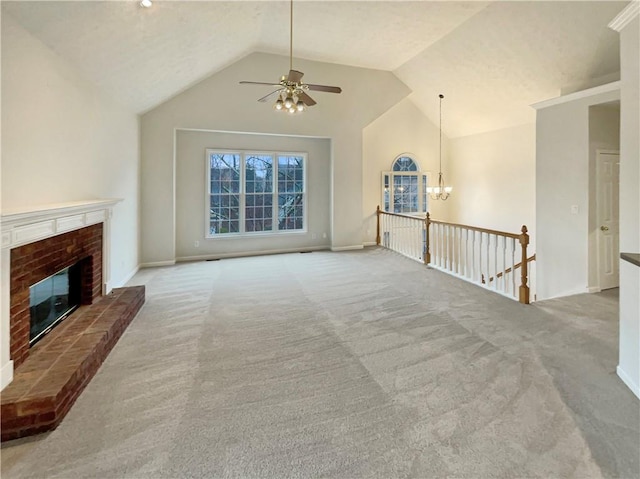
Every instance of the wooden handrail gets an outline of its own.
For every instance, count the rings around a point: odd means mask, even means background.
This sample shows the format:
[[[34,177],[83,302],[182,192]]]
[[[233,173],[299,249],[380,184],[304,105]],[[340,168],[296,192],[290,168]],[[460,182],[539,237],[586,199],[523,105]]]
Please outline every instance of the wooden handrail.
[[[424,218],[422,217],[410,215],[388,212],[382,210],[378,210],[381,212],[378,214],[383,214],[393,216],[411,219],[420,221],[424,221]],[[380,208],[379,205],[378,208]]]
[[[491,282],[498,278],[502,277],[505,274],[507,274],[514,270],[518,269],[522,266],[522,262],[519,262],[511,268],[511,267],[506,269],[505,271],[498,273],[495,277],[491,277],[489,278],[489,282]],[[527,263],[528,263],[535,260],[536,259],[536,255],[535,254],[528,258],[527,259]],[[485,284],[484,274],[482,277],[482,283]]]
[[[474,231],[490,234],[498,235],[516,239],[519,239],[521,235],[497,230],[488,229],[477,227],[461,224],[453,223],[437,220],[430,220],[430,223],[446,225],[463,228]]]

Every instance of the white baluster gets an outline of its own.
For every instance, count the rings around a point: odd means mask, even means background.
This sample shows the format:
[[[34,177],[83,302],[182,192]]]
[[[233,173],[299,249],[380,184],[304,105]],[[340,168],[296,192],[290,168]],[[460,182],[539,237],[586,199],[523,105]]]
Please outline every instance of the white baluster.
[[[471,263],[472,267],[471,276],[472,280],[475,281],[477,280],[476,261],[476,231],[472,229],[472,252]]]
[[[512,284],[512,291],[511,291],[513,296],[516,297],[516,282],[515,261],[516,243],[516,239],[512,237],[511,258],[511,264],[512,270],[511,274]]]
[[[483,270],[483,233],[479,231],[478,259],[478,266],[479,272],[478,281],[482,283],[482,278],[484,273]]]
[[[458,274],[463,275],[462,255],[462,234],[463,236],[462,228],[458,228]]]
[[[464,275],[467,279],[468,278],[469,270],[469,266],[468,262],[469,258],[469,230],[465,228],[464,233],[465,237],[464,246]]]
[[[493,289],[498,290],[498,235],[493,235]]]
[[[504,272],[507,270],[505,262],[505,255],[507,251],[507,237],[503,235],[502,240],[502,269],[501,267],[502,273],[501,283],[502,285],[502,292],[505,293],[507,292],[507,287],[506,289],[505,280],[508,279],[504,277],[507,273]]]

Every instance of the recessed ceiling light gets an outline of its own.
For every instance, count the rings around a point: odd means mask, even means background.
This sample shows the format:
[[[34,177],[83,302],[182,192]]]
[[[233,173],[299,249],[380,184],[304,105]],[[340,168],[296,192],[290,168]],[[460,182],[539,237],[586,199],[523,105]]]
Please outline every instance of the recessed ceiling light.
[[[140,5],[141,6],[145,8],[148,8],[152,6],[152,1],[150,0],[141,0]]]

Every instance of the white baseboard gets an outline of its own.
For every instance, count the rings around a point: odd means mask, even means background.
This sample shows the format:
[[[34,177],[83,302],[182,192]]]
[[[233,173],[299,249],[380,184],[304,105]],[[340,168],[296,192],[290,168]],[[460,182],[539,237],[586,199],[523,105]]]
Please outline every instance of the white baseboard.
[[[13,361],[9,360],[1,369],[0,374],[0,390],[5,388],[8,384],[12,382],[13,378]]]
[[[125,278],[124,280],[119,283],[117,287],[124,287],[133,277],[139,271],[140,267],[141,266],[136,266]]]
[[[377,244],[374,240],[373,242],[364,242],[363,245],[364,247],[377,246]]]
[[[364,248],[365,247],[361,244],[361,245],[344,246],[338,247],[331,247],[331,251],[334,252],[346,251],[355,250],[360,250]]]
[[[314,247],[292,248],[288,249],[266,250],[244,252],[240,252],[216,254],[208,254],[192,256],[178,257],[176,258],[176,262],[202,261],[243,257],[257,256],[305,252],[320,251],[328,250],[328,246],[312,246]]]
[[[154,267],[171,266],[175,265],[176,260],[170,260],[168,261],[163,261],[155,262],[143,263],[139,265],[139,268],[149,268]]]
[[[640,386],[637,384],[635,384],[622,368],[618,365],[616,369],[616,372],[619,377],[640,400]]]
[[[588,293],[597,293],[601,292],[601,288],[596,286],[594,287],[588,287],[587,290]]]

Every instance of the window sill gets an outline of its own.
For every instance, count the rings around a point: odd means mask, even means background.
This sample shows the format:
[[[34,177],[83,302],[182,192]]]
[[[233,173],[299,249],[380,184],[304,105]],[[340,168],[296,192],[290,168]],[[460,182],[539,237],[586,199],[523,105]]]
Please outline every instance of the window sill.
[[[273,232],[237,233],[231,233],[216,235],[206,235],[205,240],[237,239],[239,238],[243,239],[252,238],[267,238],[271,237],[304,235],[308,234],[308,230],[295,230],[291,231],[286,230],[282,231]]]

